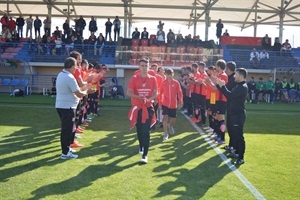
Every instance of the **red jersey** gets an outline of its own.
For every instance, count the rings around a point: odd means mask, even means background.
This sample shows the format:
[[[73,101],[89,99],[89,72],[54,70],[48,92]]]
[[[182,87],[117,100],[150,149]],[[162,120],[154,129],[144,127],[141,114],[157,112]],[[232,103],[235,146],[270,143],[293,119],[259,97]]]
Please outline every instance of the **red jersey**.
[[[209,100],[211,95],[211,91],[212,89],[210,84],[208,82],[206,85],[206,91],[207,89],[206,95],[206,99],[208,99]]]
[[[144,97],[148,98],[152,96],[153,96],[153,90],[157,90],[157,82],[155,77],[150,75],[149,75],[146,77],[141,77],[140,74],[137,74],[133,76],[129,82],[128,87],[128,89],[132,89],[134,94],[139,95],[137,96]],[[135,98],[131,98],[131,101],[132,105],[137,105],[144,104],[144,103],[142,99]],[[146,102],[146,106],[148,107],[152,105],[152,102]]]
[[[82,73],[81,72],[82,70],[78,68],[76,68],[74,74],[74,76],[77,82],[81,80],[83,83]]]
[[[196,83],[191,83],[190,85],[190,89],[191,93],[201,94],[200,93],[200,85],[194,84]],[[195,80],[199,79],[200,75],[200,74],[198,71],[192,75],[194,76],[193,79]]]
[[[93,89],[94,89],[98,91],[98,95],[100,95],[100,79],[102,78],[102,74],[100,73],[95,73],[93,74],[94,76],[91,82],[92,88]]]
[[[219,101],[227,102],[227,99],[223,93],[218,90],[216,90],[216,100]],[[225,81],[225,85],[228,81],[228,77],[226,73],[224,72],[220,74],[217,76],[218,78]]]
[[[161,105],[163,105],[171,109],[175,109],[178,107],[177,104],[177,97],[180,105],[181,104],[182,106],[183,98],[182,92],[180,84],[177,80],[173,79],[171,80],[164,80],[161,85],[160,92],[160,98]]]
[[[207,91],[206,87],[202,84],[200,84],[199,87],[199,94],[204,95],[202,96],[206,96]],[[206,72],[202,73],[199,72],[200,75],[199,76],[197,80],[200,79],[203,81],[204,81],[207,76],[207,73]]]

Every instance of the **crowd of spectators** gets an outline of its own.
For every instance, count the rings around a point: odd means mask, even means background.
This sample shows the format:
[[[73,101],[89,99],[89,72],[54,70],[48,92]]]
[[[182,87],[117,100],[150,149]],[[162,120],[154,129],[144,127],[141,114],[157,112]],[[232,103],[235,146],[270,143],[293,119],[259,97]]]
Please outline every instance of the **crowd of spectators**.
[[[105,24],[105,39],[101,32],[98,37],[94,34],[98,29],[97,22],[93,16],[92,16],[87,28],[90,32],[89,38],[83,38],[83,32],[87,24],[85,20],[82,16],[75,20],[75,27],[70,26],[68,18],[62,26],[62,30],[61,31],[57,25],[53,33],[51,30],[51,20],[48,16],[42,21],[37,15],[34,20],[31,14],[25,20],[21,15],[15,20],[11,17],[8,18],[7,14],[4,14],[0,21],[2,25],[2,33],[0,37],[0,49],[2,54],[7,47],[11,46],[12,42],[16,46],[20,39],[24,37],[28,39],[29,53],[60,55],[64,54],[68,55],[70,51],[75,49],[82,53],[84,53],[83,45],[94,45],[93,49],[94,55],[100,55],[105,44],[109,45],[114,44],[111,36],[112,26],[114,27],[114,41],[116,41],[119,36],[121,23],[117,15],[113,22],[110,22],[110,18]],[[44,35],[41,35],[41,29],[43,25],[44,31]],[[23,30],[26,24],[26,32],[23,36]],[[34,29],[34,36],[33,33],[33,27]]]
[[[165,32],[163,28],[164,28],[164,24],[160,21],[159,21],[157,26],[157,30],[156,34],[151,34],[147,31],[147,27],[144,27],[142,32],[139,32],[138,28],[134,28],[136,29],[132,32],[131,38],[134,39],[139,39],[141,45],[142,41],[141,43],[142,40],[147,40],[149,45],[166,46],[174,48],[180,46],[193,46],[197,47],[202,45],[202,41],[199,36],[195,36],[193,38],[190,34],[184,37],[181,33],[175,34],[172,29],[169,29],[168,33]]]

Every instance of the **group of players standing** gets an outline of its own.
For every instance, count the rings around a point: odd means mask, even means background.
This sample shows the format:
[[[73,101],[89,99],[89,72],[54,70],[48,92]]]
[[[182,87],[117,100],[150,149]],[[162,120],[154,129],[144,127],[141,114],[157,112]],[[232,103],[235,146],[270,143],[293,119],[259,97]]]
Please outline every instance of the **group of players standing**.
[[[238,165],[244,163],[245,142],[243,135],[243,129],[246,118],[245,105],[248,90],[246,82],[247,71],[242,68],[236,70],[236,65],[233,61],[227,63],[223,60],[218,60],[215,67],[208,67],[207,72],[205,63],[201,62],[199,64],[193,63],[191,67],[182,68],[182,75],[179,81],[173,79],[174,73],[172,69],[166,69],[165,74],[165,80],[163,80],[154,72],[149,69],[149,60],[145,59],[141,59],[139,65],[139,70],[134,74],[129,83],[128,87],[127,94],[131,99],[132,106],[128,116],[131,122],[131,128],[136,125],[139,144],[139,152],[142,156],[141,163],[148,163],[148,151],[150,139],[150,132],[151,128],[156,122],[156,111],[155,107],[159,107],[158,111],[162,111],[164,133],[163,140],[167,140],[170,134],[175,134],[174,127],[176,116],[176,110],[181,107],[183,102],[188,114],[193,116],[192,121],[199,124],[215,134],[211,138],[218,144],[224,144],[226,127],[230,137],[229,145],[225,146],[229,157],[238,158],[232,163]],[[209,121],[209,127],[205,127],[207,114]],[[225,117],[227,109],[227,124],[225,124]]]

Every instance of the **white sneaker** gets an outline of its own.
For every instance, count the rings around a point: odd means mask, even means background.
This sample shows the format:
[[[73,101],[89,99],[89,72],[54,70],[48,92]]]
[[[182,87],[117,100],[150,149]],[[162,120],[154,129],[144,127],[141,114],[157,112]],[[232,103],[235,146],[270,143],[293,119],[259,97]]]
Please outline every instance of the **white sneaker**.
[[[165,133],[163,137],[163,141],[168,140],[169,135],[166,133]]]
[[[62,159],[72,159],[72,158],[76,159],[78,156],[79,155],[73,154],[70,150],[67,154],[63,154],[59,157]]]
[[[77,151],[75,150],[70,147],[69,146],[69,150],[71,153],[75,153]]]
[[[208,130],[211,129],[211,128],[207,126],[208,127],[203,127],[204,130]]]
[[[93,122],[92,121],[91,119],[86,119],[85,121],[89,123]]]
[[[141,151],[139,148],[139,154],[143,155],[141,154],[143,154],[143,148]]]
[[[207,129],[206,132],[209,133],[213,132],[215,130],[211,128],[209,129]]]
[[[175,131],[173,127],[174,126],[168,125],[169,133],[172,135],[176,134],[175,133]]]
[[[78,134],[75,134],[75,138],[78,139],[82,137]]]
[[[144,158],[143,156],[141,160],[140,161],[141,163],[146,164],[148,163],[148,157],[146,155]]]

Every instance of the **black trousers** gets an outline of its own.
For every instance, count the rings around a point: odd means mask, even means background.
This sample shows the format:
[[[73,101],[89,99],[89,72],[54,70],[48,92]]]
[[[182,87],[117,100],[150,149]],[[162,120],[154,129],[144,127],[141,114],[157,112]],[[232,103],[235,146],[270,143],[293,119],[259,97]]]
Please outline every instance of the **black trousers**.
[[[137,123],[136,124],[137,134],[139,142],[139,147],[141,151],[143,148],[143,157],[146,156],[147,156],[150,143],[150,132],[151,120],[154,113],[154,109],[151,107],[149,107],[147,108],[148,112],[148,118],[145,123],[142,123],[142,109],[139,110],[138,113]]]
[[[114,41],[117,41],[115,40],[119,38],[120,31],[120,27],[119,29],[115,28],[117,29],[114,29]]]
[[[246,114],[239,114],[237,115],[229,113],[227,116],[227,124],[228,132],[230,135],[231,143],[230,147],[231,146],[235,149],[237,154],[238,154],[240,159],[244,159],[245,147],[245,142],[243,134],[244,134],[244,131],[243,131],[246,118]]]
[[[35,28],[35,39],[39,38],[37,37],[40,36],[40,28]]]
[[[61,122],[61,133],[60,137],[62,152],[63,154],[67,154],[68,153],[71,139],[72,139],[73,129],[75,125],[75,109],[65,109],[57,108],[57,111],[59,115]]]

